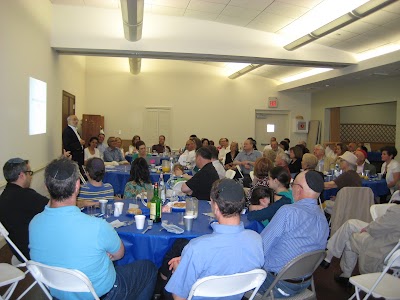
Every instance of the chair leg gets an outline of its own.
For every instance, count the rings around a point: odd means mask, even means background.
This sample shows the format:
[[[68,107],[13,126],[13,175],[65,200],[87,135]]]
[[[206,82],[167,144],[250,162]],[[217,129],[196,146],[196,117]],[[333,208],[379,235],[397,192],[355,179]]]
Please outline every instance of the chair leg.
[[[11,285],[7,290],[3,296],[4,298],[4,300],[6,300],[10,299],[10,298],[14,291],[19,281],[12,283]]]

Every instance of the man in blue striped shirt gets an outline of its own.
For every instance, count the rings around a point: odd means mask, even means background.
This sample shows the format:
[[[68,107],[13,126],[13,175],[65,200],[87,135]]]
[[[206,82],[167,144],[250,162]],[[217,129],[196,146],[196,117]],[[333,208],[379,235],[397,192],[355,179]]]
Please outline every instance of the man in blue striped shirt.
[[[264,293],[275,279],[275,274],[279,273],[284,266],[290,261],[296,257],[305,253],[326,248],[327,240],[329,233],[328,223],[317,202],[319,195],[324,190],[324,183],[320,174],[314,171],[306,171],[300,173],[295,179],[292,185],[292,192],[295,203],[290,205],[285,205],[280,208],[272,219],[268,226],[262,231],[261,235],[263,243],[265,259],[264,268],[267,272],[267,278],[260,289],[259,293]],[[311,282],[311,275],[305,278],[301,278],[282,281],[279,281],[273,290],[275,298],[282,298],[292,296],[307,288]]]

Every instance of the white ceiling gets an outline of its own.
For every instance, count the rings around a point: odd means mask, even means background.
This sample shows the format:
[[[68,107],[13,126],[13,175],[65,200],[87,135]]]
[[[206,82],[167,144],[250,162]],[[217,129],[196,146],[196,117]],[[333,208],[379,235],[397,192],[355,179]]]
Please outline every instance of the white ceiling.
[[[310,13],[322,4],[323,0],[197,0],[145,0],[145,7],[144,24],[146,24],[146,14],[154,14],[175,16],[205,20],[234,25],[277,34],[284,34],[291,29],[290,25],[299,18]],[[400,0],[383,9],[313,42],[333,48],[356,54],[390,43],[400,43]],[[272,65],[265,65],[252,71],[251,74],[262,76],[280,82],[281,78],[309,70],[312,68]],[[92,6],[104,8],[120,9],[120,0],[49,0],[54,4],[82,6]],[[392,66],[382,66],[382,69],[378,68],[367,74],[383,73],[387,76],[398,76],[400,72],[399,64]],[[211,66],[223,67],[226,63],[208,62]],[[333,79],[332,84],[347,82],[350,77],[345,80]],[[298,90],[309,90],[313,87],[309,85]],[[330,85],[328,81],[320,86]]]

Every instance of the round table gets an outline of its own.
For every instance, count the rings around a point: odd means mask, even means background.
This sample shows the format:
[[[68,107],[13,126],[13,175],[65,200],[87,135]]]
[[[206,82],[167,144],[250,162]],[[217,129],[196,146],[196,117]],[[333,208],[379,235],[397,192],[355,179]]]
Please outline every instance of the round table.
[[[362,186],[365,187],[370,187],[374,193],[374,197],[378,197],[389,194],[389,190],[385,179],[381,179],[383,180],[362,180]],[[334,188],[333,189],[325,190],[324,192],[324,196],[326,200],[330,199],[331,196],[335,196],[337,194],[337,190],[338,189]]]

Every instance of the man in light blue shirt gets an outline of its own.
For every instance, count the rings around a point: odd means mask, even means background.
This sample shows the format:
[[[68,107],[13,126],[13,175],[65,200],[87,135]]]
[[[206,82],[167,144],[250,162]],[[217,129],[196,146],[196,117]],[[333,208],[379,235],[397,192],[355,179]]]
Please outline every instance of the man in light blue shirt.
[[[30,255],[32,260],[52,266],[79,270],[88,276],[98,296],[105,296],[101,299],[112,300],[137,299],[146,300],[151,299],[153,292],[157,273],[155,265],[149,261],[138,261],[127,265],[114,267],[113,261],[124,257],[124,246],[115,230],[105,220],[92,217],[82,213],[76,205],[76,198],[79,191],[80,183],[78,165],[66,158],[52,161],[45,169],[45,183],[51,197],[50,203],[43,212],[35,216],[29,226],[29,241]],[[94,298],[90,293],[74,293],[51,289],[51,294],[58,299],[85,300]]]
[[[275,275],[290,261],[296,257],[305,253],[326,248],[329,231],[328,223],[317,202],[319,195],[324,190],[324,183],[320,174],[314,171],[306,171],[300,173],[295,179],[292,185],[292,192],[295,203],[290,205],[285,205],[280,208],[272,219],[268,226],[261,232],[265,256],[264,268],[267,272],[267,277],[264,283],[260,288],[259,293],[264,293],[275,279]],[[282,298],[292,296],[300,292],[309,286],[311,282],[311,275],[304,278],[283,281],[279,281],[273,290],[275,298]]]
[[[109,147],[104,151],[103,156],[105,162],[112,162],[114,161],[119,163],[120,164],[129,164],[129,162],[124,158],[120,149],[116,147],[116,143],[117,141],[115,137],[109,137],[107,141]]]
[[[256,160],[262,156],[261,152],[254,150],[254,141],[250,139],[248,139],[244,141],[243,147],[243,151],[242,151],[238,154],[233,162],[233,165],[239,166],[243,175],[243,185],[246,187],[250,187],[252,181],[250,177],[250,172],[254,170],[254,164]]]
[[[245,200],[242,186],[231,179],[221,179],[214,182],[211,192],[211,208],[218,222],[216,222],[211,225],[214,231],[212,234],[202,236],[192,240],[185,247],[180,257],[175,257],[169,261],[170,269],[174,270],[173,274],[165,288],[169,292],[173,294],[174,299],[187,299],[192,286],[198,279],[213,275],[229,275],[237,273],[246,272],[254,269],[261,268],[264,262],[264,257],[261,239],[258,233],[251,230],[244,229],[244,225],[240,220],[240,214],[245,204]],[[241,299],[243,295],[237,295],[226,299]]]
[[[102,158],[105,150],[106,150],[107,146],[105,142],[104,143],[105,137],[106,136],[102,133],[99,133],[98,138],[98,143],[97,147],[99,150],[101,156]]]

